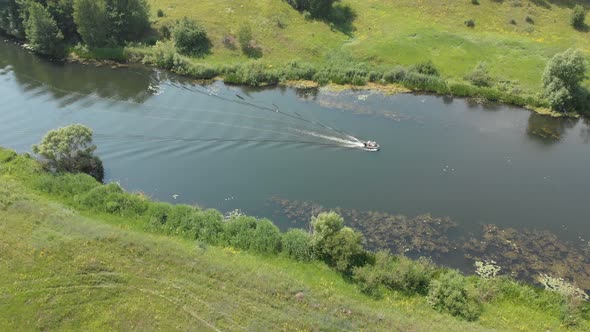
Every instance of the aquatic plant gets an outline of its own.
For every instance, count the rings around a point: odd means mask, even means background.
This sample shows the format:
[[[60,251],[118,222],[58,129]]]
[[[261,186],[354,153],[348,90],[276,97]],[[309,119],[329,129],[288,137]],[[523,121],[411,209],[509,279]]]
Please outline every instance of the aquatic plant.
[[[564,296],[569,297],[578,298],[586,301],[590,300],[590,296],[581,289],[570,283],[566,281],[562,278],[553,277],[546,274],[540,274],[538,277],[538,281],[543,285],[546,290],[552,291],[560,294]]]
[[[484,279],[491,279],[495,278],[501,269],[501,267],[496,265],[496,262],[492,260],[493,261],[476,261],[475,264],[476,269],[475,271],[477,275]]]

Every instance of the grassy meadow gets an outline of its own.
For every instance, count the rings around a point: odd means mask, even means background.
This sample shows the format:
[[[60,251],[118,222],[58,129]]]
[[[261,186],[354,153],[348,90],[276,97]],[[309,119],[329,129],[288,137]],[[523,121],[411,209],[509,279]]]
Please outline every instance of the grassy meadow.
[[[373,66],[392,67],[396,65],[410,65],[431,59],[445,78],[461,82],[479,61],[485,61],[495,80],[510,80],[515,82],[525,91],[533,93],[541,92],[541,77],[547,61],[556,53],[571,47],[578,48],[590,56],[590,42],[588,32],[574,30],[569,23],[572,4],[586,1],[508,0],[504,1],[480,0],[477,6],[466,0],[441,1],[429,0],[343,0],[336,7],[350,6],[356,17],[350,24],[331,25],[323,21],[308,20],[282,0],[210,0],[192,1],[170,0],[149,0],[155,28],[186,16],[194,19],[205,27],[213,44],[212,53],[199,61],[214,64],[230,64],[249,60],[239,50],[226,47],[222,41],[225,35],[236,34],[241,26],[250,25],[256,40],[263,50],[263,57],[259,60],[269,67],[280,66],[295,60],[321,65],[343,62],[365,62]],[[463,22],[470,19],[475,20],[475,27],[467,28]],[[156,14],[160,8],[165,14],[159,19]]]

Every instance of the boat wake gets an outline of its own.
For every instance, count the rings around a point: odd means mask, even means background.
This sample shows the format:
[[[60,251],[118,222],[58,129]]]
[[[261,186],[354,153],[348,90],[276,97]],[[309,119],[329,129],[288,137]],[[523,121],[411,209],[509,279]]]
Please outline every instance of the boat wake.
[[[325,135],[319,133],[303,130],[296,130],[303,135],[319,138],[333,142],[335,142],[344,147],[353,148],[364,148],[364,143],[356,138],[351,136],[349,140],[348,140],[333,136]]]

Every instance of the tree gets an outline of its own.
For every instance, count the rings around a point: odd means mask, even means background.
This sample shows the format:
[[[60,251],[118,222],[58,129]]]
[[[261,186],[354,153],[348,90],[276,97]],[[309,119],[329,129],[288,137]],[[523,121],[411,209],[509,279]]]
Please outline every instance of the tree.
[[[104,1],[98,0],[74,0],[74,21],[77,27],[78,32],[85,43],[91,47],[101,47],[106,45],[108,41],[108,22],[105,5]]]
[[[207,36],[206,30],[195,22],[185,17],[178,21],[172,32],[172,36],[177,49],[180,53],[188,55],[203,55],[209,51],[211,44]]]
[[[25,37],[25,30],[22,19],[20,13],[20,8],[19,3],[15,0],[0,0],[0,30],[2,30],[6,33],[13,36],[21,39]]]
[[[309,12],[314,18],[327,18],[331,13],[334,3],[340,0],[287,0],[288,3],[295,9],[302,12],[305,11]]]
[[[108,35],[113,42],[120,44],[126,41],[138,39],[149,27],[149,6],[146,0],[104,0],[109,25],[110,29]]]
[[[585,25],[585,20],[586,12],[583,6],[582,6],[578,4],[574,8],[571,15],[570,22],[572,26],[576,29],[580,30],[584,29]]]
[[[312,219],[313,232],[311,242],[315,254],[329,265],[341,272],[349,273],[355,265],[363,265],[366,253],[362,247],[363,238],[361,234],[348,227],[343,226],[344,222],[341,216],[334,212],[322,213]]]
[[[33,50],[39,53],[52,56],[59,56],[63,51],[62,41],[63,39],[63,35],[57,26],[55,21],[45,7],[44,7],[39,3],[30,3],[28,13],[29,11],[28,19],[26,23],[26,36]]]
[[[55,20],[60,30],[64,34],[64,39],[70,41],[74,41],[79,38],[74,20],[73,14],[74,10],[74,0],[47,0],[46,8]]]
[[[582,109],[587,93],[579,84],[585,79],[586,65],[586,61],[580,50],[569,49],[564,52],[556,54],[548,63],[545,69],[543,77],[543,85],[546,96],[550,104],[551,108],[557,111],[566,112],[571,110]]]
[[[92,141],[93,137],[93,131],[86,126],[77,124],[53,130],[47,133],[38,145],[33,145],[33,152],[41,157],[47,169],[56,172],[87,173],[102,182],[104,175],[104,170],[102,162],[98,157],[93,155],[96,148]]]

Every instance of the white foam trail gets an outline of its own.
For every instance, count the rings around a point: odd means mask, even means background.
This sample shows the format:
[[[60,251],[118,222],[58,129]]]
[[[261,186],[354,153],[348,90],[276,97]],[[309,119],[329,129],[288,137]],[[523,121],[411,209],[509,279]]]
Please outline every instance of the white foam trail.
[[[356,147],[360,148],[364,147],[364,144],[359,140],[351,136],[348,136],[355,140],[347,140],[336,137],[324,135],[318,133],[302,130],[296,130],[299,132],[305,135],[316,137],[324,139],[342,144],[343,146],[350,147]]]

